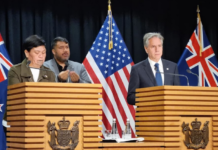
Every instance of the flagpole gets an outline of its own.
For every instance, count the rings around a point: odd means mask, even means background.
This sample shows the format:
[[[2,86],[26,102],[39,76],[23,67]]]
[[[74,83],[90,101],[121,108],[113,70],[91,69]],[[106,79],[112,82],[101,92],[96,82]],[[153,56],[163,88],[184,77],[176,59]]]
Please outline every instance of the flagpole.
[[[109,24],[108,22],[109,26],[109,44],[108,48],[110,51],[113,47],[112,31],[112,15],[111,6],[111,2],[112,1],[108,0],[108,10]]]
[[[202,55],[202,50],[203,52],[202,45],[202,31],[201,33],[202,29],[201,23],[200,12],[199,5],[197,5],[197,17],[198,31],[198,37],[200,44],[199,42],[200,48],[200,53],[199,51],[200,56],[199,54],[200,58]]]

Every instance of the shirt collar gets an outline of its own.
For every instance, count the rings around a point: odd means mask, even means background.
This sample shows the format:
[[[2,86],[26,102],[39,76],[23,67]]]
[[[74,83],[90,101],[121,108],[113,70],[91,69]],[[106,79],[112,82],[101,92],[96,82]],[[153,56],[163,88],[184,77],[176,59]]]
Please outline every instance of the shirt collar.
[[[152,61],[148,56],[148,60],[151,66],[154,67],[154,66],[156,63],[157,62]],[[161,58],[157,63],[159,64],[159,67],[162,67],[163,66]]]
[[[59,64],[55,59],[54,59],[57,65],[59,72],[64,71],[66,71],[68,66],[68,59],[65,63],[65,67],[64,68],[60,65]]]

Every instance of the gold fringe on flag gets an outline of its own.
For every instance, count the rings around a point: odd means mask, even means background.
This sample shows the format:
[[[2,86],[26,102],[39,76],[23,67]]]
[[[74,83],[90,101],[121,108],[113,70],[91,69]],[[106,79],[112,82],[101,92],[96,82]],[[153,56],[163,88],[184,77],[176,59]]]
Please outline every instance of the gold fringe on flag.
[[[112,15],[111,6],[111,2],[112,1],[108,0],[108,9],[109,23],[108,22],[109,26],[109,46],[108,47],[110,51],[113,47],[112,31]]]

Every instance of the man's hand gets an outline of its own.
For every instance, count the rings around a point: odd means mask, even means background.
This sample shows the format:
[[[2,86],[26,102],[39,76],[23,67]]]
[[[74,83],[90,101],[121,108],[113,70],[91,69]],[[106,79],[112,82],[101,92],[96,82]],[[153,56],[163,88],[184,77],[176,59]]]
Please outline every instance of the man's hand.
[[[75,83],[78,83],[80,78],[78,74],[76,72],[72,71],[71,70],[70,75],[71,81]]]
[[[60,81],[66,81],[68,77],[69,73],[69,70],[65,70],[67,71],[63,71],[59,73],[58,78]]]

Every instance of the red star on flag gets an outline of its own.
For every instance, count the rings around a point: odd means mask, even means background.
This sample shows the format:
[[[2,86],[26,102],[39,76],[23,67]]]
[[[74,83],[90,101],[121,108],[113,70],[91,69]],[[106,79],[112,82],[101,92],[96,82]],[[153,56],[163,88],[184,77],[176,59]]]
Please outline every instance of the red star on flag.
[[[2,111],[1,107],[5,104],[0,104],[0,112],[2,112]]]

